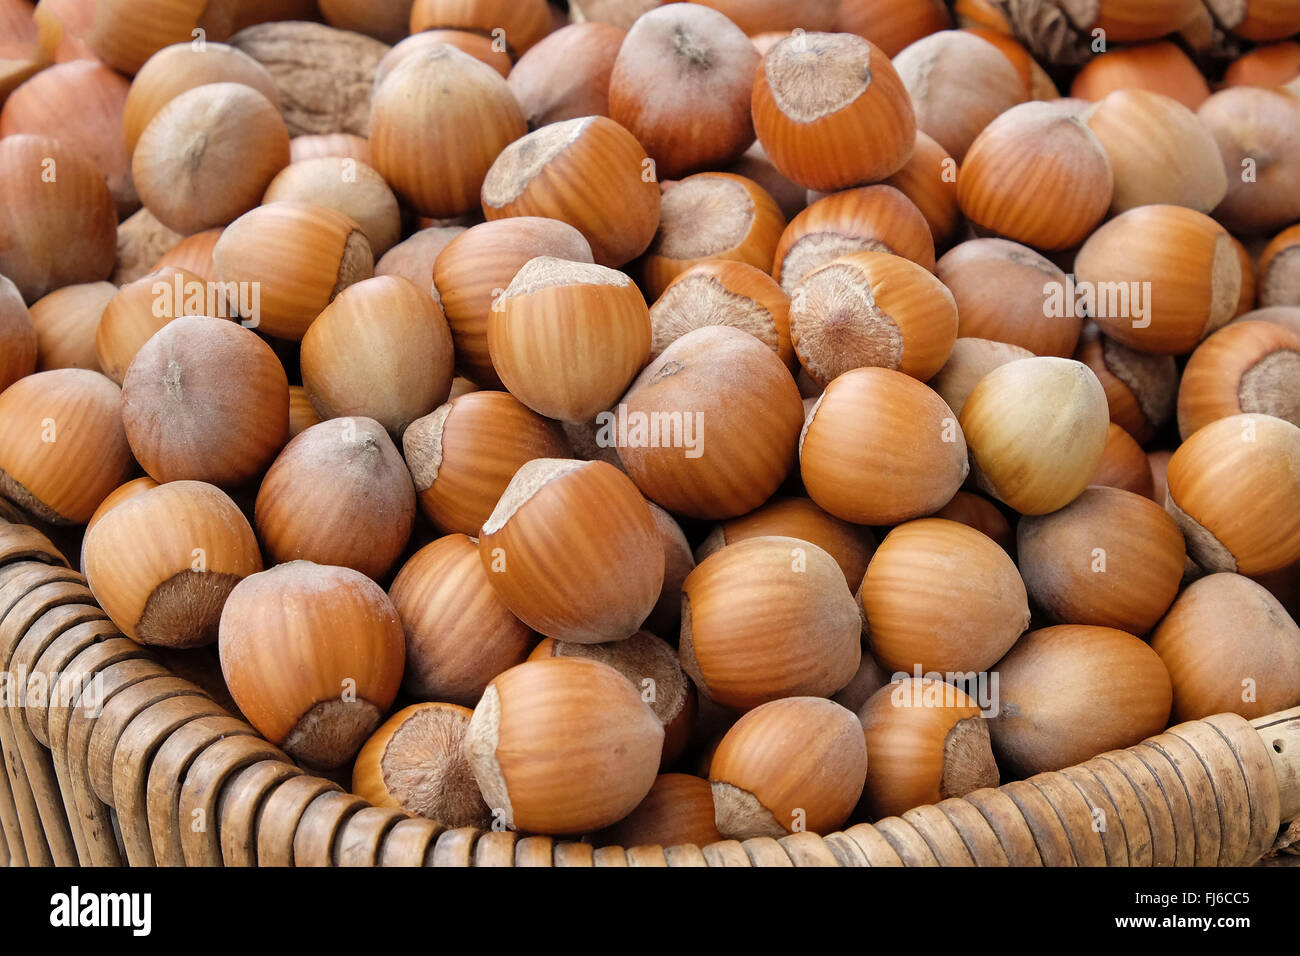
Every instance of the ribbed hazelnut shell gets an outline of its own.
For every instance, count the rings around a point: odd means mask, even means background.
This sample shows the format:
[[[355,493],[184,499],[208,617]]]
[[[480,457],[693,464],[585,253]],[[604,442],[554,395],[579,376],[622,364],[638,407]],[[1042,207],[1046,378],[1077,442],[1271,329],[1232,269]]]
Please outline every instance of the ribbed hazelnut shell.
[[[788,221],[808,205],[809,190],[790,181],[775,168],[759,143],[755,142],[738,161],[729,166],[726,171],[751,179],[772,196]]]
[[[130,84],[121,76],[102,64],[87,60],[73,60],[48,67],[20,86],[5,100],[0,115],[0,136],[28,133],[57,139],[65,147],[91,160],[106,177],[119,214],[125,216],[139,207],[139,200],[132,182],[129,155],[120,135],[123,112]]]
[[[928,35],[948,28],[951,24],[950,14],[942,0],[841,0],[834,22],[834,30],[867,36],[892,58],[910,44]]]
[[[207,298],[205,281],[195,273],[169,266],[151,273],[131,283],[124,285],[105,307],[99,321],[95,337],[95,349],[99,366],[108,377],[120,385],[131,362],[149,338],[170,321],[182,315],[206,315]],[[178,279],[181,284],[182,296],[175,295]]]
[[[579,262],[593,262],[591,247],[574,227],[554,219],[531,216],[517,216],[497,221],[481,223],[452,238],[434,260],[432,274],[454,341],[457,368],[467,377],[484,387],[497,387],[501,383],[489,355],[487,329],[493,308],[501,305],[500,296],[522,266],[531,259],[542,255]]]
[[[673,342],[693,329],[715,325],[731,325],[753,335],[774,351],[787,366],[796,369],[797,365],[789,330],[789,297],[764,270],[739,262],[724,259],[701,261],[680,273],[668,284],[650,309],[652,332],[651,358],[655,359]]]
[[[1236,574],[1211,574],[1192,583],[1180,595],[1151,638],[1151,645],[1168,667],[1173,685],[1173,722],[1201,719],[1219,713],[1236,713],[1251,720],[1295,705],[1300,699],[1300,629],[1273,595],[1258,583]]]
[[[36,371],[38,352],[38,336],[28,309],[16,285],[5,277],[0,282],[0,392],[19,379]]]
[[[230,595],[222,612],[219,643],[222,671],[233,699],[250,723],[271,742],[283,745],[303,716],[321,702],[361,707],[371,705],[380,715],[389,709],[399,688],[403,667],[404,649],[401,624],[390,601],[377,584],[354,570],[295,561],[243,579]],[[365,738],[361,736],[350,749],[351,738],[339,743],[345,749],[358,750]],[[342,703],[343,693],[355,691],[355,704]]]
[[[605,663],[619,671],[636,687],[664,725],[665,733],[660,770],[673,766],[683,754],[694,732],[697,712],[697,696],[693,685],[680,666],[677,648],[647,630],[641,630],[624,640],[603,644],[583,644],[558,641],[545,637],[529,654],[530,660],[564,657],[588,658]]]
[[[1231,21],[1225,25],[1234,35],[1258,42],[1264,42],[1283,39],[1300,31],[1300,14],[1288,0],[1250,0],[1245,4],[1236,5]]]
[[[1007,16],[990,0],[954,0],[953,12],[958,22],[964,25],[972,25],[986,28],[1010,35],[1014,34],[1015,30]]]
[[[381,424],[373,419],[360,417],[314,425],[289,442],[276,458],[261,483],[256,500],[257,535],[275,563],[298,560],[353,568],[375,580],[384,575],[403,551],[410,536],[416,509],[414,488],[403,459]]]
[[[167,252],[162,255],[154,265],[154,271],[170,266],[184,269],[200,276],[206,281],[217,281],[217,273],[213,258],[214,248],[224,232],[224,227],[217,227],[184,238]]]
[[[825,835],[845,822],[859,799],[868,768],[868,754],[860,724],[853,712],[828,700],[803,695],[770,702],[744,715],[727,733],[714,754],[709,773],[718,807],[720,785],[728,785],[751,794],[758,806],[748,820],[727,820],[721,809],[716,810],[716,822],[725,837],[742,839],[753,836],[779,836],[802,825],[809,832]],[[781,828],[772,832],[755,828],[764,824]]]
[[[1088,323],[1082,332],[1079,345],[1073,357],[1093,370],[1105,390],[1111,421],[1121,426],[1139,443],[1147,443],[1173,414],[1179,382],[1179,374],[1173,357],[1139,352],[1106,337],[1094,323]]]
[[[1095,474],[1107,441],[1109,418],[1105,393],[1093,372],[1079,362],[1052,357],[1037,357],[1011,362],[992,371],[972,391],[959,418],[970,451],[972,471],[976,473],[976,485],[1023,514],[1044,514],[1065,506],[1082,492]]]
[[[533,412],[507,392],[481,391],[463,394],[406,429],[403,440],[407,464],[415,481],[420,507],[429,519],[444,532],[476,536],[520,466],[536,458],[570,458],[570,446],[557,424]]]
[[[963,221],[958,199],[956,162],[945,149],[926,133],[918,131],[915,147],[911,157],[902,168],[884,181],[902,192],[917,208],[926,220],[936,246],[945,246],[954,239]]]
[[[86,535],[83,558],[87,582],[95,598],[125,635],[142,643],[176,647],[191,647],[215,642],[222,605],[237,582],[263,569],[258,543],[245,517],[230,498],[211,484],[184,480],[166,483],[128,496],[102,515]]]
[[[64,286],[107,279],[112,272],[116,258],[117,209],[102,173],[87,157],[45,137],[17,134],[0,139],[0,235],[6,237],[0,251],[0,272],[13,281],[28,304]]]
[[[412,4],[403,0],[393,3],[373,3],[368,0],[319,0],[318,6],[326,22],[337,29],[366,34],[389,44],[396,44],[410,33],[410,8]]]
[[[647,795],[629,815],[597,835],[596,840],[600,845],[628,847],[657,845],[664,847],[691,845],[702,847],[723,840],[715,824],[712,790],[707,779],[684,773],[665,773],[658,776]]]
[[[1197,430],[1175,451],[1167,470],[1168,494],[1166,507],[1183,528],[1191,558],[1208,571],[1234,571],[1249,575],[1266,574],[1300,560],[1300,515],[1292,505],[1300,496],[1300,427],[1268,415],[1243,415],[1224,417]]]
[[[380,257],[400,240],[402,229],[402,214],[395,196],[383,178],[368,163],[348,157],[323,157],[297,160],[280,170],[267,186],[262,202],[301,201],[336,209],[354,219],[366,235],[376,259]]]
[[[140,136],[152,118],[169,102],[181,93],[208,83],[229,82],[242,83],[258,91],[276,108],[280,107],[279,93],[270,72],[260,63],[241,50],[223,43],[207,42],[200,53],[189,40],[162,48],[151,56],[131,82],[124,106],[122,124],[127,154],[133,153]]]
[[[811,542],[789,537],[765,536],[733,543],[702,561],[683,583],[683,614],[680,650],[684,668],[708,698],[732,710],[745,711],[772,700],[799,695],[830,696],[850,681],[859,667],[861,619],[841,570],[833,557]]]
[[[676,179],[701,169],[717,169],[736,159],[755,140],[751,112],[751,90],[759,56],[747,35],[725,16],[700,4],[681,7],[656,7],[634,21],[620,47],[608,82],[609,115],[633,134],[655,161],[657,174],[663,179]]]
[[[1198,116],[1209,128],[1221,151],[1228,179],[1228,194],[1213,213],[1233,233],[1271,233],[1293,224],[1300,216],[1300,100],[1287,90],[1255,87],[1233,87],[1216,92],[1198,108]]]
[[[982,338],[962,337],[955,341],[947,362],[927,383],[945,401],[955,414],[959,415],[970,393],[984,376],[997,367],[1022,358],[1032,357],[1033,353],[1017,345]]]
[[[891,677],[870,653],[869,648],[864,646],[861,663],[858,670],[850,683],[833,695],[830,699],[855,712],[863,706],[872,694],[889,683]]]
[[[227,226],[213,249],[213,262],[220,281],[257,283],[260,290],[260,320],[257,328],[267,335],[300,341],[311,323],[344,288],[373,274],[373,256],[363,232],[353,220],[335,210],[303,203],[282,202],[256,208]]]
[[[890,252],[908,259],[930,270],[935,268],[934,243],[924,217],[908,198],[891,186],[877,185],[835,193],[816,202],[793,218],[782,234],[774,255],[772,275],[788,293],[807,272],[841,255],[862,251]]]
[[[965,796],[963,792],[949,792],[944,785],[948,737],[961,721],[982,719],[980,707],[958,688],[930,679],[906,678],[878,690],[858,712],[870,758],[862,798],[862,805],[873,819],[900,815],[915,807],[939,803],[946,798]],[[983,747],[986,766],[996,769],[986,732]],[[973,755],[963,753],[954,757],[974,761]],[[996,777],[983,785],[996,784]]]
[[[744,263],[765,271],[771,268],[776,247],[787,224],[774,199],[756,183],[741,176],[722,172],[706,172],[690,176],[675,185],[662,199],[659,231],[646,254],[643,267],[649,297],[658,298],[671,281],[694,266],[710,261],[724,260]],[[700,237],[720,220],[728,225],[723,235]]]
[[[1300,225],[1284,229],[1268,243],[1260,254],[1257,267],[1261,307],[1300,305],[1300,251]],[[1243,263],[1243,288],[1246,284],[1246,274],[1255,275],[1250,267],[1250,258],[1243,245],[1234,239]],[[1239,302],[1238,313],[1246,311],[1253,306],[1253,299],[1248,303]]]
[[[384,722],[363,745],[352,768],[351,792],[376,807],[394,807],[413,817],[426,817],[445,827],[490,827],[492,820],[462,749],[472,710],[454,703],[426,702],[403,707]]]
[[[647,503],[628,477],[604,461],[567,464],[545,459],[524,466],[505,492],[513,512],[502,501],[480,534],[480,557],[494,589],[513,613],[534,630],[560,640],[595,643],[624,639],[634,633],[658,601],[664,570],[663,547]],[[538,475],[562,465],[567,468],[538,486]]]
[[[630,814],[647,794],[655,781],[663,743],[663,726],[634,686],[622,675],[606,664],[584,659],[560,658],[527,662],[498,675],[487,692],[495,697],[495,733],[487,733],[487,709],[481,702],[472,721],[466,750],[482,789],[487,774],[496,778],[510,804],[509,823],[517,830],[553,834],[583,833],[609,825]],[[494,793],[484,794],[492,807]]]
[[[1011,647],[1030,622],[1026,590],[1014,563],[997,543],[968,525],[944,519],[927,518],[898,525],[879,545],[862,581],[859,599],[865,614],[872,653],[888,670],[912,673],[917,666],[926,672],[959,673],[987,670]]]
[[[770,160],[785,177],[814,190],[831,191],[886,178],[901,169],[911,154],[917,126],[912,104],[902,80],[883,51],[866,39],[852,34],[801,33],[781,40],[766,53],[756,72],[752,91],[752,111],[756,134]],[[849,64],[835,64],[830,58],[832,49],[840,51],[859,46],[866,61],[865,88],[852,99],[831,112],[819,107],[816,117],[789,116],[783,98],[807,93],[816,98],[807,85],[809,76],[849,69]],[[782,61],[799,63],[799,78],[786,77],[787,91],[773,90],[774,73]]]
[[[609,116],[608,86],[613,65],[626,32],[618,27],[600,20],[569,24],[549,34],[519,59],[506,80],[532,130],[552,123],[590,115]]]
[[[1082,320],[1077,315],[1048,316],[1045,307],[1045,287],[1050,283],[1064,290],[1066,277],[1063,271],[1045,257],[1019,243],[997,238],[976,238],[960,243],[939,259],[933,272],[950,290],[956,302],[959,316],[959,336],[993,340],[1019,346],[1037,355],[1071,356],[1078,340]]]
[[[1165,449],[1148,452],[1147,456],[1153,479],[1153,500],[1160,504],[1166,502],[1167,494],[1167,473],[1168,463],[1172,456],[1173,452]]]
[[[1104,288],[1100,283],[1123,283],[1129,290],[1141,289],[1145,313],[1140,323],[1136,314],[1114,315],[1097,313],[1097,321],[1103,332],[1118,341],[1140,351],[1176,355],[1188,353],[1206,335],[1228,322],[1235,313],[1241,285],[1239,260],[1226,231],[1210,217],[1181,206],[1153,205],[1134,208],[1100,227],[1080,249],[1075,262],[1076,281]],[[1132,283],[1150,283],[1149,294]]]
[[[1107,438],[1099,464],[1090,484],[1122,489],[1150,499],[1153,498],[1153,478],[1145,452],[1133,437],[1119,425],[1112,422],[1108,426]]]
[[[272,349],[252,332],[231,321],[209,317],[182,317],[171,322],[146,342],[127,371],[122,387],[122,419],[133,454],[148,474],[160,482],[193,479],[233,488],[261,474],[287,441],[289,396],[286,373]],[[231,369],[240,369],[239,379],[231,378]]]
[[[1204,76],[1184,51],[1172,42],[1162,41],[1112,49],[1089,59],[1075,76],[1069,91],[1071,97],[1097,102],[1116,90],[1137,89],[1163,94],[1177,100],[1194,110],[1211,94]]]
[[[1192,110],[1168,96],[1139,89],[1116,90],[1083,115],[1086,123],[1105,147],[1114,175],[1114,189],[1109,213],[1113,216],[1138,206],[1152,204],[1176,204],[1209,214],[1225,196],[1228,188],[1222,160],[1213,138]]]
[[[992,44],[967,31],[946,30],[922,37],[897,54],[895,66],[915,105],[918,129],[933,138],[950,155],[961,163],[980,132],[998,116],[1027,99],[1026,87],[1012,62]]]
[[[958,309],[952,294],[930,271],[902,257],[886,253],[869,251],[844,255],[808,273],[794,289],[790,314],[791,339],[801,364],[814,381],[824,386],[841,373],[860,366],[892,367],[922,381],[931,379],[947,361],[958,333]]]
[[[27,376],[0,393],[0,492],[39,517],[61,524],[82,524],[87,522],[100,502],[129,475],[133,460],[122,426],[122,390],[97,372],[81,369],[58,369]]]
[[[1163,508],[1150,499],[1118,488],[1093,486],[1065,508],[1046,516],[1025,516],[1017,527],[1018,563],[1031,599],[1057,622],[1111,627],[1141,636],[1151,630],[1168,609],[1178,592],[1187,556],[1181,532]]]
[[[796,28],[808,30],[831,30],[835,24],[837,4],[832,0],[808,0],[794,7],[784,0],[706,0],[703,4],[724,14],[750,36],[770,32],[789,32]]]
[[[585,422],[614,404],[648,360],[651,335],[648,309],[638,288],[628,280],[621,285],[592,282],[548,285],[504,297],[500,309],[490,312],[487,329],[489,352],[494,368],[509,391],[537,413],[568,422]]]
[[[1300,334],[1300,306],[1274,306],[1255,309],[1240,316],[1240,320],[1255,320],[1271,322]],[[35,312],[36,306],[33,306],[33,320],[36,320]]]
[[[377,276],[357,283],[342,291],[311,324],[302,340],[301,356],[303,383],[314,406],[323,419],[362,415],[378,420],[397,441],[408,425],[442,403],[449,393],[453,371],[453,345],[450,331],[438,305],[426,290],[399,276]]]
[[[1102,220],[1111,202],[1113,180],[1109,161],[1100,141],[1077,117],[1055,105],[1035,102],[1014,107],[994,120],[979,135],[962,161],[958,196],[963,213],[977,227],[1038,249],[1065,250],[1083,241]]]
[[[117,505],[137,495],[154,488],[159,487],[159,483],[146,475],[124,482],[107,495],[96,509],[86,526],[87,533],[107,512]]]
[[[826,551],[841,566],[851,592],[858,588],[875,548],[875,540],[868,529],[841,520],[827,513],[808,498],[773,498],[768,503],[749,513],[726,521],[717,526],[696,552],[696,560],[701,561],[723,548],[754,537],[771,536],[793,537],[811,542]]]
[[[485,218],[490,221],[517,216],[535,216],[560,220],[574,226],[588,240],[596,263],[617,268],[641,254],[651,243],[659,222],[660,190],[644,149],[628,131],[607,117],[597,116],[564,121],[571,126],[552,125],[515,141],[503,150],[484,182],[482,205]],[[568,143],[515,189],[500,184],[512,174],[505,171],[524,162],[529,150],[538,147],[538,135],[563,137]]]
[[[1255,47],[1234,60],[1225,71],[1223,81],[1225,85],[1278,86],[1293,81],[1300,75],[1300,44],[1291,39]]]
[[[52,292],[32,303],[29,310],[38,341],[37,371],[43,371],[61,368],[79,368],[100,371],[95,345],[96,333],[104,308],[119,290],[111,282],[99,281],[65,286]]]
[[[399,275],[431,291],[435,299],[442,303],[437,289],[432,279],[435,261],[443,249],[455,238],[467,230],[462,226],[431,227],[420,230],[391,248],[375,265],[375,275]]]
[[[350,158],[369,165],[372,161],[368,140],[364,137],[349,133],[332,133],[328,134],[304,134],[293,137],[290,142],[291,163],[322,157]]]
[[[491,34],[494,29],[501,29],[504,33],[504,40],[517,58],[548,34],[552,27],[552,19],[545,0],[415,0],[411,10],[409,25],[412,34],[431,29],[455,29]]]
[[[527,133],[526,123],[503,77],[496,70],[446,43],[407,57],[376,87],[372,99],[369,139],[374,165],[401,198],[423,215],[440,218],[457,216],[477,208],[485,174],[505,146]]]
[[[1198,4],[1193,0],[1105,0],[1100,0],[1096,17],[1091,26],[1105,31],[1108,41],[1127,43],[1156,39],[1178,31],[1197,13]]]
[[[213,83],[183,91],[162,107],[143,130],[132,155],[132,174],[144,205],[162,224],[185,236],[226,224],[259,204],[274,175],[290,163],[289,134],[278,107],[255,89],[240,83]]]
[[[957,492],[949,503],[934,513],[934,517],[955,521],[968,526],[989,537],[1010,554],[1015,547],[1015,536],[1010,524],[1000,508],[989,499],[969,491],[962,490]]]
[[[1017,73],[1027,98],[1031,100],[1050,100],[1059,98],[1059,91],[1051,78],[1030,52],[1015,36],[985,27],[963,26],[962,30],[975,36],[994,46],[1011,62]]]
[[[491,67],[505,78],[511,71],[512,58],[507,49],[499,46],[490,36],[461,30],[436,29],[408,35],[403,32],[393,47],[380,61],[376,69],[374,80],[376,86],[384,80],[396,66],[411,55],[424,52],[439,44],[447,44]]]
[[[873,368],[850,371],[831,382],[806,422],[800,445],[800,471],[809,496],[830,514],[858,524],[889,525],[931,513],[951,499],[968,474],[967,448],[954,414],[937,394],[908,375],[888,369]],[[862,408],[872,408],[871,416],[861,415]]]
[[[751,334],[726,326],[708,326],[676,339],[633,383],[618,406],[619,417],[626,411],[628,427],[627,440],[612,426],[620,460],[639,489],[650,499],[676,514],[715,520],[744,514],[769,499],[792,469],[803,419],[803,406],[793,379],[781,360]],[[681,414],[681,431],[655,427],[653,416]],[[640,441],[633,430],[639,422],[647,424],[650,434]]]
[[[420,549],[402,566],[389,589],[389,595],[401,619],[406,643],[405,689],[418,699],[444,700],[473,707],[490,680],[526,659],[535,639],[533,632],[513,615],[493,590],[473,539],[462,534],[449,534]]]
[[[1115,629],[1090,626],[1064,625],[1036,630],[1026,634],[997,666],[1000,682],[1001,712],[990,724],[995,755],[1004,772],[1023,776],[1070,767],[1103,752],[1129,747],[1166,729],[1173,697],[1169,674],[1159,656],[1139,638]]]
[[[86,39],[99,57],[108,65],[127,75],[135,74],[154,53],[172,44],[192,42],[195,29],[202,30],[206,42],[225,41],[234,30],[238,4],[231,0],[97,0],[94,10],[94,27]]]
[[[1261,321],[1243,320],[1230,323],[1203,341],[1187,361],[1178,392],[1178,419],[1180,435],[1185,439],[1202,427],[1221,418],[1245,412],[1271,414],[1300,426],[1300,384],[1294,376],[1300,365],[1300,335],[1280,325]]]
[[[675,518],[659,506],[648,502],[663,549],[665,573],[659,598],[654,608],[642,624],[642,628],[674,642],[680,634],[681,608],[681,587],[686,577],[696,565],[689,541]]]
[[[291,439],[313,425],[320,423],[321,419],[312,405],[304,387],[300,386],[289,386],[289,438]]]

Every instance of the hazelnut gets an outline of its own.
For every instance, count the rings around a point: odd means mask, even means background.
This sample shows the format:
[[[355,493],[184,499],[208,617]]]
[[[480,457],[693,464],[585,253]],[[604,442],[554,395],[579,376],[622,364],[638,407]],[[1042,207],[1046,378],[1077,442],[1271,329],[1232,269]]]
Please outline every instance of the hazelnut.
[[[397,808],[410,815],[425,817],[448,827],[489,827],[492,815],[483,800],[462,747],[473,711],[453,703],[416,703],[393,714],[362,746],[352,770],[352,791],[376,806]]]
[[[793,378],[781,360],[751,334],[726,326],[708,326],[686,334],[671,344],[631,385],[606,429],[628,474],[646,496],[674,513],[709,519],[731,518],[763,504],[776,490],[792,468],[804,412]]]
[[[614,668],[594,660],[564,657],[526,662],[502,673],[489,684],[470,721],[463,749],[493,816],[512,829],[553,834],[579,834],[609,826],[631,813],[650,791],[659,767],[664,735],[662,723],[632,684]]]
[[[726,839],[777,838],[802,830],[824,835],[845,823],[861,795],[868,767],[868,754],[861,726],[853,712],[833,702],[815,697],[793,696],[763,704],[742,717],[724,736],[710,764],[709,777],[713,792],[717,828]]]
[[[391,603],[379,586],[357,571],[294,560],[243,579],[231,592],[220,615],[219,644],[222,672],[237,707],[264,737],[307,766],[327,770],[342,766],[354,756],[391,706],[401,681],[404,651],[401,625]]]
[[[830,555],[810,542],[789,537],[765,536],[731,544],[702,561],[684,582],[680,653],[683,667],[707,697],[733,710],[746,711],[765,702],[797,695],[829,696],[847,685],[859,668],[861,619],[840,567]]]
[[[1030,624],[1026,589],[1011,558],[996,542],[969,526],[945,519],[929,518],[902,523],[884,538],[868,566],[859,593],[873,655],[894,672],[911,673],[918,668],[926,672],[973,674],[988,669],[1007,652]]]
[[[493,587],[509,609],[531,628],[556,639],[586,643],[602,643],[627,638],[637,630],[658,601],[664,574],[663,547],[648,505],[629,478],[607,463],[535,458],[518,469],[481,531],[478,552]]]

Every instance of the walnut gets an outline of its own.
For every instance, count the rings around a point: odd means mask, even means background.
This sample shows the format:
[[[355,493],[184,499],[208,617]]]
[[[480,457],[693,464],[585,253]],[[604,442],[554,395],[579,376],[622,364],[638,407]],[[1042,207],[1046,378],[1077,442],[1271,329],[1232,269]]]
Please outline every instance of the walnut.
[[[274,78],[280,95],[284,117],[291,136],[344,132],[365,136],[368,132],[370,97],[375,68],[390,46],[370,37],[310,22],[276,22],[251,26],[236,34],[227,42],[265,65]]]

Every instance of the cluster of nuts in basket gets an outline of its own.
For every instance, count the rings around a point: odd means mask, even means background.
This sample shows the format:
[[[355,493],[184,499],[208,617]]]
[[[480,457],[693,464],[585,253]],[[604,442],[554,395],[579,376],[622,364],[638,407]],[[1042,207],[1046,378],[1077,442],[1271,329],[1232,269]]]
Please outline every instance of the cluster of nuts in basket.
[[[0,12],[37,45],[0,93],[0,493],[75,549],[95,597],[127,637],[194,656],[258,732],[306,767],[347,780],[362,797],[445,823],[663,846],[832,829],[1076,763],[1214,712],[1259,716],[1300,703],[1300,263],[1300,8],[1282,0],[1101,0],[1062,42],[1016,34],[1033,3],[917,0],[603,0],[355,0],[42,2],[5,0]]]

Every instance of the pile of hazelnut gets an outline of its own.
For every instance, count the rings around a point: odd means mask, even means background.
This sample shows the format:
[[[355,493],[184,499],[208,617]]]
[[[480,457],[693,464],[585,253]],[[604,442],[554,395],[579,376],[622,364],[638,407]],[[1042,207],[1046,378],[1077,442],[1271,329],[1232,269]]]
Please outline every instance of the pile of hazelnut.
[[[444,823],[662,847],[837,829],[1078,763],[1208,714],[1262,716],[1300,703],[1300,4],[1278,0],[1100,0],[1093,21],[1033,33],[1054,5],[981,0],[701,0],[273,0],[4,1],[0,17],[12,37],[0,97],[0,495],[76,555],[95,597],[126,637],[185,656],[270,743],[371,801]]]

